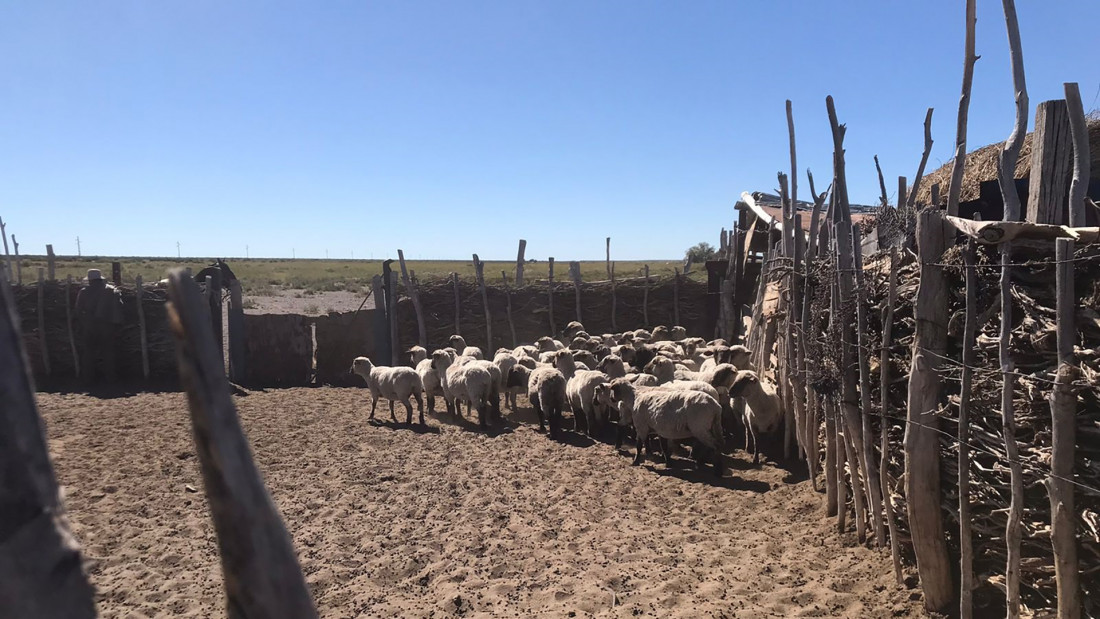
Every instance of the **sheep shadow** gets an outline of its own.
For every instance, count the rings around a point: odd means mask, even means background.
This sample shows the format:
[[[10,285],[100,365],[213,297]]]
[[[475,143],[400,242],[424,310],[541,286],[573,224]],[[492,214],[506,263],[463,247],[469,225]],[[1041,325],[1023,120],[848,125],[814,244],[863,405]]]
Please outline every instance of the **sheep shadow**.
[[[428,417],[426,416],[424,425],[418,424],[415,418],[412,424],[408,424],[403,421],[394,422],[391,420],[369,419],[367,423],[373,427],[387,429],[393,431],[410,431],[416,434],[424,435],[431,434],[439,435],[442,429],[438,426],[427,424]]]
[[[490,423],[487,428],[482,428],[476,418],[467,417],[465,413],[461,415],[448,413],[445,409],[433,412],[425,412],[426,419],[433,419],[442,426],[452,426],[466,431],[482,433],[489,437],[495,437],[513,432],[516,426],[502,414],[500,420],[495,420]],[[437,434],[439,430],[437,426]]]
[[[694,463],[681,460],[673,459],[667,467],[649,463],[644,464],[646,469],[660,476],[673,477],[689,483],[699,483],[732,490],[751,492],[762,494],[770,491],[771,487],[767,482],[752,480],[747,480],[741,477],[732,475],[724,475],[720,478],[715,477],[712,469],[708,466],[701,470],[694,467]]]

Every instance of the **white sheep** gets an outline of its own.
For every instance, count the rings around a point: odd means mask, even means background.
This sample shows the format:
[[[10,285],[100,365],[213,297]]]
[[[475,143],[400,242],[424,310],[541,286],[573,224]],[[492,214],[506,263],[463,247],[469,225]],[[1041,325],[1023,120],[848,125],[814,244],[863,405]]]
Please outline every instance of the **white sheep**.
[[[687,332],[685,327],[676,325],[678,326],[673,326],[670,330],[670,335],[671,339],[679,341],[687,338]]]
[[[626,374],[626,367],[622,359],[616,355],[612,354],[603,358],[596,364],[596,368],[608,375],[611,379],[624,377]]]
[[[525,392],[525,388],[521,390],[517,387],[510,388],[506,385],[510,370],[517,365],[518,361],[517,357],[509,351],[500,351],[494,356],[493,363],[499,370],[502,378],[500,386],[500,390],[504,395],[505,400],[504,404],[509,407],[513,412],[517,409],[516,398],[517,393]]]
[[[460,335],[456,334],[448,337],[448,345],[457,351],[461,351],[465,349],[467,345],[465,339]]]
[[[713,397],[716,401],[721,402],[721,399],[718,390],[707,382],[695,380],[676,380],[674,381],[658,385],[658,388],[664,389],[698,391],[704,393]]]
[[[584,331],[583,325],[577,321],[570,321],[565,327],[562,333],[563,338],[571,340],[576,334]]]
[[[596,385],[610,381],[609,377],[602,372],[597,371],[581,370],[567,381],[566,393],[569,404],[574,416],[575,430],[579,421],[583,417],[585,421],[585,431],[590,436],[596,436],[606,417],[602,406],[596,401],[595,394]]]
[[[738,371],[729,389],[730,397],[744,397],[744,421],[746,428],[745,446],[748,451],[750,435],[753,443],[753,464],[759,463],[758,434],[771,432],[777,429],[784,416],[784,410],[781,398],[777,395],[775,386],[760,379],[753,370]]]
[[[421,395],[423,388],[420,376],[411,368],[403,366],[394,367],[374,366],[368,357],[356,357],[353,361],[351,370],[366,380],[372,396],[372,404],[369,418],[373,420],[379,398],[387,398],[392,420],[398,422],[394,412],[393,402],[396,400],[404,404],[407,412],[406,424],[411,424],[413,415],[409,397],[415,398],[418,406],[420,424],[425,425],[423,403]]]
[[[623,378],[634,385],[642,387],[655,387],[660,384],[657,378],[651,374],[643,373],[628,373]]]
[[[523,365],[516,365],[510,373],[507,383],[510,387],[526,385],[529,399],[538,416],[540,431],[545,431],[548,422],[550,437],[555,437],[560,429],[562,414],[568,404],[566,392],[567,381],[560,371],[550,366],[540,366],[531,371]]]
[[[428,355],[426,349],[420,346],[413,346],[406,352],[410,357],[411,362],[414,367],[422,361],[426,359]]]
[[[461,355],[465,357],[470,357],[479,360],[483,360],[484,356],[482,350],[478,347],[471,346],[467,346],[462,349]]]
[[[441,378],[444,397],[450,411],[461,417],[461,403],[466,401],[468,409],[473,408],[477,413],[479,424],[483,429],[487,427],[487,411],[493,387],[493,376],[476,361],[460,365],[447,351],[438,350],[432,353],[432,365]]]
[[[644,369],[645,372],[656,377],[660,385],[675,380],[675,364],[670,359],[660,356],[656,356]]]
[[[622,379],[611,382],[611,397],[618,405],[620,417],[620,429],[632,423],[636,434],[637,451],[633,464],[641,464],[643,444],[652,432],[662,439],[662,449],[667,466],[670,452],[667,441],[693,438],[712,451],[715,476],[722,476],[722,450],[724,438],[721,422],[721,407],[713,397],[700,391],[659,388],[639,388]],[[692,454],[701,469],[703,463],[703,451],[696,446]]]

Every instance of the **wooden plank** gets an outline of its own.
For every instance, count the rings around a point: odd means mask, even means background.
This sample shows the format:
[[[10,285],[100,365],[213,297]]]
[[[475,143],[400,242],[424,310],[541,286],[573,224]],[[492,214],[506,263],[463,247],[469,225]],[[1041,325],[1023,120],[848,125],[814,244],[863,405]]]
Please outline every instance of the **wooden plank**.
[[[220,269],[214,269],[212,276],[207,278],[210,283],[209,296],[210,319],[215,343],[219,351],[224,351],[224,337],[222,317],[222,273]],[[218,356],[222,361],[223,374],[225,365],[224,354]]]
[[[970,505],[970,415],[973,373],[976,363],[977,297],[978,282],[976,264],[976,241],[968,239],[964,255],[966,296],[965,320],[962,347],[962,359],[958,430],[958,465],[960,572],[960,599],[959,614],[961,619],[971,619],[973,615],[972,593],[974,586],[972,529]]]
[[[389,331],[388,342],[390,346],[390,357],[388,366],[399,366],[403,358],[398,335],[397,302],[397,293],[396,278],[391,266],[393,259],[383,260],[382,284],[385,294],[385,303],[387,323]]]
[[[143,299],[144,293],[142,276],[140,274],[135,277],[135,297],[138,320],[139,331],[140,349],[142,362],[143,379],[148,380],[150,376],[149,356],[145,315],[143,304]]]
[[[56,256],[55,256],[52,244],[46,244],[47,260],[47,280],[51,282],[56,281]]]
[[[56,477],[49,456],[44,426],[35,404],[34,387],[14,299],[6,271],[0,269],[0,423],[0,503],[5,507],[0,510],[0,614],[15,619],[95,618],[94,592],[84,572],[80,550],[70,530]]]
[[[1032,152],[1026,222],[1063,225],[1068,223],[1065,208],[1068,193],[1072,161],[1072,143],[1067,102],[1063,100],[1053,100],[1040,103],[1036,108],[1035,127],[1032,138]]]
[[[71,294],[72,282],[72,274],[67,276],[65,288],[66,321],[67,333],[73,358],[74,368],[74,377],[80,377],[80,362],[79,355],[75,340],[75,336],[73,327],[72,310],[73,299]]]
[[[1073,152],[1073,174],[1069,189],[1068,208],[1068,224],[1073,227],[1087,226],[1085,214],[1085,200],[1090,182],[1090,171],[1091,156],[1088,130],[1079,88],[1077,83],[1064,83]]]
[[[865,484],[868,490],[870,523],[874,531],[876,547],[885,547],[885,529],[882,517],[882,492],[879,484],[880,478],[874,458],[871,438],[872,434],[870,422],[872,414],[871,379],[869,360],[869,350],[871,346],[868,335],[869,325],[867,313],[867,295],[864,279],[860,230],[857,224],[852,226],[852,254],[855,273],[855,283],[854,300],[856,305],[859,376],[860,420],[862,424],[860,438],[862,445],[862,462],[865,474]]]
[[[1024,498],[1022,473],[1017,441],[1013,397],[1015,383],[1014,364],[1011,357],[1012,304],[1011,283],[1011,243],[1003,243],[1001,247],[1001,272],[1000,281],[1001,303],[1001,323],[999,343],[999,359],[1002,376],[1001,410],[1003,435],[1009,467],[1011,495],[1005,537],[1007,559],[1005,583],[1008,618],[1020,617],[1020,571],[1022,534],[1021,525]]]
[[[418,326],[418,343],[420,347],[428,348],[426,329],[426,324],[423,310],[418,288],[410,278],[402,250],[398,248],[398,253],[402,282],[406,289],[413,304]]]
[[[855,344],[856,337],[853,325],[855,321],[854,273],[853,250],[852,225],[848,222],[841,221],[834,224],[834,234],[837,259],[837,273],[839,300],[838,310],[831,318],[839,324],[842,364],[841,386],[842,390],[842,401],[840,407],[844,425],[845,445],[851,475],[857,538],[862,544],[866,535],[866,521],[865,517],[868,491],[865,485],[868,469],[864,457],[862,426],[858,405],[858,355]]]
[[[290,538],[254,463],[248,441],[241,428],[221,362],[222,351],[215,346],[209,320],[205,318],[199,293],[192,279],[177,269],[169,275],[169,319],[176,342],[181,381],[187,393],[196,450],[219,546],[229,617],[309,618],[317,615]]]
[[[523,287],[524,283],[525,248],[526,248],[527,241],[523,239],[519,239],[519,244],[516,267],[516,275],[515,284],[517,288]]]
[[[945,250],[948,234],[940,210],[927,207],[918,214],[917,239],[921,269],[914,315],[916,322],[908,387],[908,420],[905,433],[905,489],[908,518],[926,610],[941,611],[955,600],[952,571],[949,561],[941,509],[942,499],[940,479],[939,419],[935,413],[939,409],[943,387],[940,369],[947,342],[948,307],[943,301],[947,296],[946,277],[940,264]]]
[[[38,270],[37,293],[37,306],[38,336],[41,352],[43,368],[47,377],[52,376],[45,324],[45,303],[44,299],[45,277],[45,269],[39,266]]]
[[[888,291],[882,319],[883,328],[880,355],[880,410],[882,416],[880,430],[880,459],[879,468],[884,510],[890,538],[890,548],[896,582],[900,587],[904,582],[901,566],[900,547],[893,503],[893,494],[890,488],[888,470],[889,454],[888,428],[890,407],[889,400],[889,387],[891,383],[890,360],[890,347],[893,342],[892,333],[897,292],[897,270],[899,265],[897,248],[891,247],[889,258]],[[934,204],[932,208],[939,209]]]

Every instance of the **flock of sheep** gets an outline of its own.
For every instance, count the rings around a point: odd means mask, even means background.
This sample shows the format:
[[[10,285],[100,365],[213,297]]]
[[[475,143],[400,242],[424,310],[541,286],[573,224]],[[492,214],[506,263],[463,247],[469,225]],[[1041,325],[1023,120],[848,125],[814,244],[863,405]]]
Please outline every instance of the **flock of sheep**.
[[[725,438],[722,420],[743,419],[747,451],[752,438],[754,463],[758,462],[757,435],[776,430],[785,414],[774,385],[760,378],[750,362],[751,352],[743,346],[687,336],[684,327],[644,329],[594,337],[585,332],[580,322],[570,322],[563,332],[565,342],[549,337],[539,338],[534,345],[498,349],[490,362],[478,347],[467,346],[461,335],[450,336],[449,346],[430,353],[418,345],[409,350],[413,367],[377,367],[366,357],[355,358],[351,370],[365,379],[373,396],[370,416],[373,420],[379,399],[388,400],[391,417],[395,423],[394,401],[405,404],[407,425],[412,423],[411,398],[416,400],[420,424],[425,424],[423,395],[427,397],[429,412],[434,412],[436,396],[444,399],[448,414],[462,416],[461,404],[466,403],[468,414],[475,410],[482,429],[501,419],[501,395],[507,408],[516,411],[516,394],[526,393],[539,419],[540,430],[558,437],[566,409],[572,414],[574,429],[598,438],[609,423],[616,426],[615,446],[620,447],[625,435],[633,428],[637,450],[634,464],[641,463],[644,445],[655,435],[667,465],[670,454],[670,441],[696,440],[691,454],[701,468],[710,452],[716,475],[722,475],[721,454]]]

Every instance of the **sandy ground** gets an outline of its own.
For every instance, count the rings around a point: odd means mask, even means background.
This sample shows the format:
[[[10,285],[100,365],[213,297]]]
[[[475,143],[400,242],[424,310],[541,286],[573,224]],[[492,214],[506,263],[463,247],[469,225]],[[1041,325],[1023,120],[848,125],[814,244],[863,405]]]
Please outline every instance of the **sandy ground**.
[[[246,313],[255,314],[292,314],[313,315],[326,314],[332,311],[339,312],[356,311],[364,301],[365,294],[340,291],[318,292],[307,294],[302,290],[285,290],[279,289],[268,295],[244,295]],[[365,310],[374,309],[373,294],[361,308]]]
[[[765,617],[769,616],[920,617],[918,594],[895,587],[887,555],[855,545],[851,535],[839,536],[807,482],[784,484],[787,472],[769,465],[754,468],[739,451],[720,482],[680,458],[670,470],[652,460],[637,468],[610,446],[578,437],[559,444],[539,433],[528,409],[509,415],[509,427],[491,437],[434,416],[427,432],[367,420],[369,397],[362,389],[320,388],[254,392],[236,399],[259,466],[292,536],[321,616],[560,616]],[[84,548],[102,617],[217,616],[225,614],[218,553],[192,445],[184,396],[170,392],[103,400],[83,395],[38,394],[55,466],[65,490],[74,533]]]

